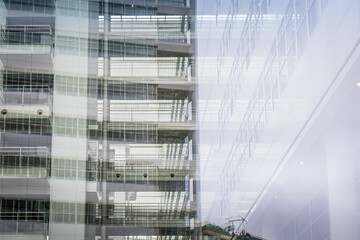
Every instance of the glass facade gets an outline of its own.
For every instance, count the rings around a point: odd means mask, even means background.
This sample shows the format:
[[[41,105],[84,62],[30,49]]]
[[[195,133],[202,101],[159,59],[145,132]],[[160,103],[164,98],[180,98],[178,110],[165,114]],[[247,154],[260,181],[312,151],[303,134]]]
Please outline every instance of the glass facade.
[[[198,1],[197,29],[199,98],[198,103],[201,190],[201,220],[212,222],[219,226],[226,224],[230,233],[234,231],[245,238],[244,232],[266,239],[296,240],[341,239],[358,239],[360,219],[359,162],[358,112],[359,90],[359,52],[360,30],[359,26],[360,4],[359,0],[285,0],[268,0],[226,1]],[[212,233],[208,237],[220,236]],[[205,233],[210,231],[205,226]],[[222,238],[229,237],[223,233]]]

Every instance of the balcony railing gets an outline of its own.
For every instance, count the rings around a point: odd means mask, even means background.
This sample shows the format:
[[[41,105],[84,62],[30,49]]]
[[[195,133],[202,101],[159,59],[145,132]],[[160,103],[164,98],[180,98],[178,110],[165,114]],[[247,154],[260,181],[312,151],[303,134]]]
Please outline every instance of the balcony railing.
[[[47,178],[50,173],[50,156],[49,151],[47,147],[0,147],[0,176],[8,178],[8,177],[15,178]]]
[[[176,43],[189,44],[190,42],[190,37],[189,20],[188,16],[171,15],[169,16],[111,16],[110,32],[113,33],[119,34],[126,37],[133,38],[148,39],[152,39],[160,41]],[[99,18],[99,26],[100,32],[102,32],[104,23],[103,18]]]
[[[0,219],[4,220],[21,221],[29,221],[46,223],[48,222],[48,218],[45,211],[6,211],[6,210],[0,212]]]
[[[24,155],[29,156],[27,155],[38,156],[49,156],[49,151],[47,147],[0,147],[0,153],[1,155],[8,154],[15,154],[20,156]]]
[[[127,152],[126,150],[126,155],[119,153],[115,152],[115,160],[127,159],[126,160],[134,163],[145,164],[153,165],[165,168],[175,166],[179,166],[184,167],[188,165],[188,159],[186,155],[188,144],[129,144]]]
[[[156,0],[157,4],[164,5],[176,6],[181,7],[189,7],[190,5],[190,0]]]
[[[0,219],[1,219],[0,223],[1,235],[5,237],[5,240],[7,234],[13,238],[15,233],[20,235],[25,234],[31,234],[31,239],[36,239],[35,236],[36,235],[48,236],[48,230],[49,226],[47,213],[44,211],[10,211],[2,210],[0,213]]]
[[[165,123],[185,123],[193,120],[189,118],[189,111],[193,111],[188,106],[188,101],[184,100],[110,100],[110,121],[115,122],[142,122]],[[98,100],[98,121],[102,121],[103,109],[103,100]]]
[[[111,225],[147,227],[186,227],[186,217],[190,212],[190,204],[184,198],[185,192],[180,193],[172,193],[173,198],[172,201],[159,203],[133,203],[121,204],[117,203],[108,205],[106,211],[106,225]],[[101,205],[97,205],[93,214],[89,213],[88,218],[93,220],[93,223],[101,221],[101,211],[102,207]],[[176,198],[180,199],[177,202]],[[180,217],[180,212],[182,213]]]
[[[150,78],[162,78],[167,79],[172,78],[179,79],[183,81],[189,80],[190,69],[189,58],[187,57],[162,57],[154,58],[128,57],[123,58],[111,58],[110,63],[111,67],[110,76],[115,77],[127,77]],[[103,76],[103,58],[99,58],[99,76]]]
[[[2,50],[9,50],[5,53],[11,54],[12,53],[24,53],[24,51],[31,53],[52,53],[53,47],[54,39],[51,27],[48,25],[4,25],[0,27],[0,45]]]
[[[156,166],[143,166],[136,165],[132,166],[113,166],[108,168],[105,175],[107,181],[124,181],[130,183],[138,183],[142,184],[144,183],[151,182],[157,184],[162,181],[185,181],[185,176],[190,173],[190,169],[188,166],[187,168],[182,166],[171,169],[160,168]]]
[[[117,145],[112,145],[114,148],[106,167],[105,176],[108,181],[122,181],[126,178],[126,181],[141,182],[146,181],[150,182],[167,181],[183,181],[185,176],[191,171],[190,166],[190,160],[187,153],[188,153],[189,144],[131,144],[125,145],[121,144]],[[102,151],[98,150],[98,141],[89,141],[88,150],[89,160],[87,168],[91,180],[95,180],[98,179],[100,167],[98,159],[102,158]],[[148,177],[144,178],[144,173],[148,174]],[[126,162],[133,164],[131,165],[125,165]]]
[[[43,105],[50,106],[52,102],[52,95],[49,86],[45,85],[28,85],[30,86],[25,85],[21,86],[7,85],[5,86],[0,86],[0,103],[4,105],[15,105],[19,106],[32,105]]]

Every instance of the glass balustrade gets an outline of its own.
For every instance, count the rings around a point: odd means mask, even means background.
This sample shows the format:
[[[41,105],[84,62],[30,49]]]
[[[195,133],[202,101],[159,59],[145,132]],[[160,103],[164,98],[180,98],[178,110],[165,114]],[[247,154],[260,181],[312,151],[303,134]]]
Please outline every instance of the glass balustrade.
[[[188,75],[190,75],[191,69],[188,57],[149,57],[145,58],[139,57],[112,57],[110,60],[111,69],[110,74],[111,77],[128,77],[145,78],[147,79],[151,78],[166,79],[174,79],[182,81],[189,81]],[[99,76],[103,76],[103,65],[104,63],[103,58],[98,58],[98,64],[99,68],[98,73]]]
[[[45,85],[31,85],[27,86],[27,85],[20,86],[10,85],[0,86],[0,98],[1,104],[6,105],[26,106],[31,105],[41,105],[50,106],[52,102],[52,95],[50,91],[50,87]]]
[[[4,25],[0,27],[0,44],[2,51],[7,51],[3,53],[9,54],[14,53],[14,54],[29,53],[52,53],[54,45],[54,41],[53,34],[51,27],[47,25]]]
[[[115,122],[146,122],[179,123],[183,123],[191,121],[188,112],[193,110],[188,107],[188,101],[184,100],[110,100],[110,121]],[[98,100],[98,121],[102,121],[103,109],[103,100]]]
[[[3,178],[13,177],[18,178],[48,178],[50,171],[50,157],[49,152],[47,147],[0,147],[0,177]]]
[[[158,40],[160,42],[170,42],[175,43],[190,44],[190,30],[189,26],[190,20],[187,16],[173,15],[171,16],[111,16],[110,31],[118,36],[120,34],[125,37],[132,38],[142,38]],[[104,21],[99,21],[99,28],[103,30]],[[112,36],[110,34],[110,39]]]
[[[187,7],[188,3],[187,4],[187,0],[158,0],[158,4],[165,5],[178,6],[183,7]]]

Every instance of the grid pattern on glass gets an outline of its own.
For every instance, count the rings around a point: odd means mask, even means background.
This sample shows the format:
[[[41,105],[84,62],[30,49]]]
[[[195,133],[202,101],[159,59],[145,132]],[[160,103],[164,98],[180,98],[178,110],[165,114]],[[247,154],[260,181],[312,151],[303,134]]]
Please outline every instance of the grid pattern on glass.
[[[30,11],[38,13],[45,13],[50,14],[54,13],[55,9],[55,1],[53,0],[40,0],[42,1],[36,0],[4,0],[5,5],[7,9],[12,10],[26,11]]]
[[[108,43],[108,51],[109,57],[154,57],[156,53],[156,49],[153,45],[143,44],[138,44],[127,42],[117,41],[113,41],[109,40]],[[103,58],[104,54],[104,42],[103,40],[99,40],[99,52],[98,56]]]
[[[117,136],[117,131],[122,131],[121,136],[123,136],[124,141],[140,143],[152,143],[156,142],[157,130],[157,126],[156,126],[152,124],[138,123],[140,124],[132,123],[127,123],[123,122],[119,123],[113,122],[115,123],[109,123],[109,128],[108,129],[111,137],[111,133],[114,138],[116,134]]]
[[[155,100],[156,98],[156,85],[151,84],[133,83],[119,83],[119,81],[112,81],[108,83],[110,87],[108,90],[108,98],[111,100],[132,100],[136,99],[141,100]]]
[[[188,7],[187,4],[187,0],[158,0],[158,2],[157,0],[158,4],[167,5],[177,6]]]
[[[270,6],[270,1],[266,0],[252,0],[249,9],[247,13],[243,29],[240,38],[233,64],[231,67],[229,80],[227,84],[226,91],[222,100],[218,116],[220,129],[223,129],[228,117],[233,114],[233,103],[237,94],[241,89],[241,82],[245,71],[247,71],[256,46],[256,42],[260,35],[268,9]],[[226,66],[223,56],[227,55],[229,47],[229,40],[231,36],[233,22],[232,24],[233,16],[228,15],[226,20],[225,29],[223,34],[221,47],[217,59],[217,65],[218,81],[220,81],[221,73]]]
[[[151,4],[152,3],[148,3],[149,5],[147,6],[135,4],[129,4],[114,2],[108,2],[108,9],[109,9],[107,13],[111,16],[116,15],[134,16],[135,15],[140,16],[144,16],[155,15],[156,11],[156,7],[155,9]],[[105,7],[106,7],[104,2],[101,1],[99,2],[100,6],[100,16],[103,16],[105,12]]]
[[[189,43],[190,39],[188,39],[188,35],[190,31],[190,20],[192,19],[187,16],[165,16],[162,18],[158,18],[157,24],[158,38],[159,41],[173,42],[177,42],[186,44]]]
[[[53,41],[53,35],[51,27],[48,25],[6,25],[4,26],[0,26],[1,36],[0,41],[0,45],[51,45],[52,47]]]
[[[0,165],[1,173],[0,173],[3,178],[9,177],[32,178],[45,178],[49,177],[50,169],[50,158],[48,157],[35,156],[17,155],[10,155],[2,154],[0,157]]]
[[[146,58],[132,57],[128,57],[124,58],[112,58],[110,62],[111,66],[111,70],[110,75],[113,77],[126,77],[159,78],[179,78],[183,80],[187,80],[188,75],[189,61],[189,57],[160,57],[154,58],[150,57]],[[99,76],[102,76],[103,68],[103,59],[99,58]]]
[[[327,192],[327,188],[324,188],[310,201],[306,204],[304,208],[300,210],[292,220],[280,231],[283,240],[290,239],[295,239],[299,240],[306,239],[312,240],[319,239],[330,239],[331,233],[330,235],[329,206]]]
[[[70,96],[77,96],[93,98],[97,98],[98,96],[98,84],[99,80],[96,78],[88,78],[75,76],[63,75],[56,75],[55,77],[56,81],[55,88],[54,86],[55,92],[56,94]]]
[[[185,156],[186,144],[158,144],[151,147],[144,144],[135,144],[130,148],[131,153],[122,155],[117,152],[109,160],[103,168],[99,165],[98,158],[101,158],[101,154],[93,159],[85,161],[73,159],[55,158],[52,159],[51,170],[48,166],[47,170],[51,173],[51,177],[57,179],[64,179],[68,180],[75,179],[93,181],[102,181],[131,184],[154,185],[160,186],[160,189],[165,189],[169,191],[184,191],[184,177],[192,171],[189,167],[187,158]],[[124,166],[125,162],[118,162],[119,158],[126,158],[128,162],[130,159],[132,163]],[[147,155],[143,152],[133,152],[139,149],[144,149],[153,154]],[[175,170],[171,164],[179,164],[183,167]],[[158,162],[158,166],[153,166],[154,162]],[[16,174],[20,176],[20,170]],[[10,166],[15,166],[14,163]]]
[[[184,139],[187,135],[187,132],[185,130],[181,130],[173,129],[172,134],[157,130],[158,128],[154,124],[121,122],[113,122],[109,123],[108,122],[107,137],[108,140],[124,142],[137,143],[157,143],[161,144],[166,143],[170,144],[175,143],[184,143]],[[102,139],[103,135],[102,123],[101,122],[97,123],[92,123],[89,129],[89,135],[90,139]]]
[[[286,83],[291,76],[296,65],[296,61],[300,59],[303,52],[309,39],[309,30],[308,13],[315,4],[320,4],[321,0],[314,0],[311,5],[307,5],[304,1],[298,0],[299,4],[290,1],[283,19],[264,66],[251,100],[248,106],[241,124],[236,136],[236,139],[227,158],[225,169],[232,169],[230,173],[224,170],[221,175],[222,183],[221,192],[222,206],[225,207],[230,199],[230,192],[236,188],[237,182],[233,182],[233,178],[227,177],[240,170],[242,164],[246,164],[247,160],[251,158],[259,138],[263,132],[270,114],[276,109],[279,100],[286,86]],[[296,21],[300,21],[302,26],[288,29],[284,26],[300,24]],[[293,35],[297,36],[298,41],[294,40]],[[302,18],[301,12],[305,12]],[[303,37],[306,41],[300,41]],[[229,166],[236,166],[233,168],[229,168]],[[301,30],[303,26],[306,30]],[[315,16],[319,17],[320,13]],[[281,40],[284,39],[286,43]],[[314,23],[318,22],[314,20]]]
[[[67,0],[56,0],[55,3],[56,11],[57,9],[57,14],[65,16],[82,17],[88,17],[89,15],[92,17],[98,16],[100,9],[99,1],[97,0],[81,0],[77,1]]]
[[[0,207],[1,211],[0,219],[3,221],[9,220],[16,221],[27,221],[44,222],[48,222],[49,218],[48,217],[49,206],[49,202],[45,200],[17,199],[2,198]]]
[[[84,165],[85,161],[69,159],[52,158],[51,174],[52,178],[59,179],[85,179],[85,174],[87,169],[86,169]]]
[[[70,96],[81,96],[86,97],[88,93],[90,90],[88,87],[88,80],[89,79],[80,77],[72,76],[60,75],[56,75],[55,77],[56,81],[55,88],[55,93],[58,94]]]
[[[183,100],[185,99],[189,96],[189,92],[188,91],[173,89],[159,88],[157,89],[158,93],[158,98],[156,99],[163,100]]]
[[[53,134],[52,133],[52,126],[49,118],[41,116],[36,115],[34,116],[29,114],[15,113],[10,113],[5,117],[1,115],[0,122],[0,128],[2,132],[6,132],[24,134],[49,135]]]
[[[3,85],[5,89],[7,85],[16,86],[20,86],[18,87],[33,85],[45,86],[49,86],[50,90],[52,90],[54,83],[54,75],[50,73],[30,72],[22,72],[14,70],[4,69],[3,71],[2,69]]]
[[[180,205],[177,201],[166,203],[139,203],[128,200],[124,204],[114,203],[106,204],[107,218],[105,223],[101,221],[101,214],[102,204],[94,203],[88,203],[84,204],[80,203],[55,201],[49,202],[50,206],[50,221],[57,223],[76,223],[99,224],[101,223],[109,225],[114,225],[136,227],[144,226],[153,227],[157,227],[180,228],[185,226],[185,216],[190,214],[189,204]],[[184,192],[174,192],[171,198],[184,198]],[[176,211],[181,211],[182,214],[175,214]],[[182,207],[184,209],[178,209]]]
[[[61,34],[56,34],[56,50],[59,54],[87,56],[94,57],[103,57],[104,53],[104,40],[100,40],[92,38],[88,39],[82,37],[72,36]],[[155,46],[147,44],[139,44],[128,42],[121,41],[117,40],[108,40],[108,53],[110,57],[154,57],[156,54],[156,50]]]
[[[73,117],[69,117],[59,116],[57,115],[53,117],[54,135],[61,136],[71,136],[75,137],[77,136],[82,137],[86,137],[87,135],[87,120],[83,118]]]
[[[119,122],[165,122],[169,123],[174,122],[187,122],[187,106],[188,102],[185,100],[110,100],[110,112],[111,116],[110,121]],[[103,117],[103,101],[99,99],[98,104],[98,121],[101,121]]]
[[[0,103],[6,106],[13,105],[22,106],[27,105],[31,105],[50,106],[52,103],[52,97],[49,86],[37,85],[21,86],[17,86],[7,85],[4,87],[0,85]]]
[[[145,16],[123,16],[111,16],[110,29],[111,33],[118,34],[124,38],[129,40],[134,39],[152,39],[160,41],[175,42],[187,44],[189,40],[188,38],[188,34],[190,30],[190,23],[191,19],[187,16],[183,15],[167,15]],[[100,27],[103,25],[103,20],[99,21]]]
[[[53,138],[41,136],[24,136],[30,140],[26,144],[36,144],[39,139],[50,140],[45,144],[56,144],[52,150],[51,169],[51,181],[45,180],[51,190],[44,198],[56,199],[62,190],[56,187],[70,179],[68,188],[77,181],[97,181],[85,184],[99,186],[101,181],[116,182],[121,181],[117,175],[121,171],[120,179],[124,176],[124,183],[137,185],[140,189],[155,188],[151,193],[157,197],[155,201],[144,198],[138,201],[140,193],[129,192],[125,193],[127,204],[107,204],[106,209],[107,219],[103,219],[102,205],[81,199],[82,203],[63,201],[47,201],[47,212],[51,205],[51,214],[47,214],[47,222],[64,223],[80,223],[97,224],[96,228],[107,225],[137,227],[142,226],[158,228],[161,234],[183,234],[187,240],[188,229],[184,220],[195,212],[189,210],[190,202],[184,197],[184,175],[193,174],[185,163],[188,159],[185,155],[189,145],[184,142],[184,136],[189,135],[189,129],[158,132],[158,124],[138,122],[129,123],[119,122],[97,122],[91,114],[96,113],[96,104],[90,105],[98,98],[103,98],[104,91],[101,78],[88,78],[88,72],[79,74],[62,69],[63,59],[68,59],[70,65],[72,61],[85,60],[85,65],[95,67],[92,63],[97,61],[99,56],[142,58],[140,66],[145,58],[149,58],[150,62],[158,55],[155,45],[146,44],[146,39],[126,41],[120,37],[108,42],[109,54],[103,54],[102,38],[104,34],[98,32],[96,21],[100,19],[98,14],[130,16],[155,15],[157,9],[153,7],[156,1],[142,1],[134,0],[135,4],[121,4],[116,1],[109,1],[109,6],[100,5],[105,1],[89,0],[44,0],[54,4],[56,9],[56,40],[54,56],[54,68],[48,70],[55,73],[51,78],[50,89],[54,88],[54,96],[57,106],[53,116],[46,118],[31,115],[9,113],[1,118],[0,124],[5,132],[17,133],[54,134]],[[131,75],[128,79],[115,77],[108,81],[108,89],[107,96],[112,100],[141,100],[157,100],[157,83],[147,84],[146,76],[141,80]],[[109,154],[104,153],[106,144],[101,144],[97,157],[88,157],[85,152],[80,160],[65,146],[58,144],[60,140],[74,142],[83,146],[90,131],[96,132],[96,141],[101,143],[104,137],[103,130],[107,132],[110,147]],[[188,63],[183,54],[171,53],[173,59],[168,63],[166,58],[156,59],[156,64],[161,65],[158,75],[167,78],[168,75],[178,77],[186,74]],[[29,82],[33,89],[35,74],[29,76],[13,76],[14,80],[8,81],[6,85],[10,91],[18,92],[18,89]],[[118,162],[99,165],[102,160],[98,157],[103,155],[115,160],[119,157],[112,149],[112,145],[129,146],[128,154],[120,157],[125,158],[122,164]],[[4,153],[7,169],[10,163],[21,169],[22,165],[29,169],[32,165],[43,167],[41,160],[26,158],[8,160]],[[79,106],[87,108],[90,114],[62,112],[66,105],[71,106],[73,102]],[[177,94],[175,101],[184,102],[183,91],[162,91],[162,98],[173,101],[170,94]],[[169,29],[164,30],[167,35],[160,37],[164,39],[182,29],[184,22],[174,24],[171,22],[166,28],[177,28],[173,32]],[[74,23],[74,27],[86,25],[81,33],[69,31],[65,25]],[[39,5],[45,1],[35,2],[31,0],[14,0],[18,2]],[[87,195],[90,190],[78,188],[76,193]],[[137,235],[126,239],[141,239]],[[38,60],[34,58],[29,60],[29,64]],[[134,70],[141,72],[142,66]],[[115,194],[109,190],[110,197]],[[178,168],[176,175],[171,174]],[[133,164],[127,165],[127,159]],[[175,164],[181,162],[181,168]],[[98,194],[99,202],[103,201]],[[48,233],[42,235],[51,237]],[[103,13],[109,9],[110,13]],[[17,216],[23,214],[18,211]],[[177,236],[179,240],[184,236]],[[96,31],[90,34],[91,29]],[[85,99],[89,96],[94,99]],[[99,176],[100,169],[103,175]],[[78,152],[82,150],[79,145]],[[75,18],[81,15],[81,19]],[[20,138],[22,134],[16,134]],[[183,38],[182,34],[178,38]]]

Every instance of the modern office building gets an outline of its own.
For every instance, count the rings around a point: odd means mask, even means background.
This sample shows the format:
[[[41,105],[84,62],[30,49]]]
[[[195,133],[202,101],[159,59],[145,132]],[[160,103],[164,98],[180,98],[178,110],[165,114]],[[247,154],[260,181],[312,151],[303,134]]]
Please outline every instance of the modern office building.
[[[240,219],[235,223],[236,229],[246,231],[268,239],[307,239],[359,239],[360,210],[359,129],[359,115],[358,106],[360,94],[359,72],[360,66],[360,0],[250,0],[246,1],[216,1],[210,6],[200,0],[197,32],[202,34],[198,39],[198,62],[200,139],[201,215],[202,220],[222,225],[232,219]],[[216,36],[211,39],[204,36]]]
[[[194,24],[195,0],[28,0],[0,0],[0,7],[0,157],[0,239],[103,239],[139,239],[143,240],[166,239],[187,239],[196,235],[197,183],[196,171],[197,167],[196,150],[197,139],[196,120],[196,82]]]
[[[360,174],[359,165],[360,147],[357,104],[360,100],[360,0],[75,0],[0,0],[0,239],[35,239],[184,240],[198,237],[198,217],[204,224],[203,235],[205,227],[232,222],[238,234],[242,230],[266,239],[296,240],[358,239],[360,235]],[[219,237],[216,231],[203,238]]]

